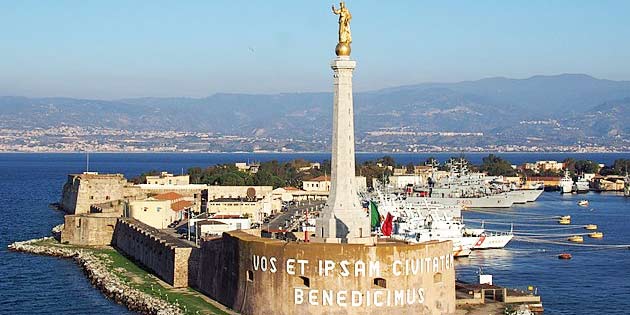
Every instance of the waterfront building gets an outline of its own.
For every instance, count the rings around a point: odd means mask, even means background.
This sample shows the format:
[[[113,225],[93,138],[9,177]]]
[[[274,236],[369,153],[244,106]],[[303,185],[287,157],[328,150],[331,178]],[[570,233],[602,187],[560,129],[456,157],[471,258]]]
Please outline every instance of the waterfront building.
[[[417,186],[423,185],[427,181],[425,181],[418,175],[407,174],[405,175],[395,175],[389,176],[389,182],[393,189],[405,189],[408,185]]]
[[[302,186],[303,190],[309,192],[330,192],[331,188],[331,176],[319,176],[312,179],[304,180]],[[355,185],[357,192],[367,191],[367,181],[366,177],[362,176],[355,176]]]
[[[170,173],[162,171],[159,175],[149,175],[145,176],[146,180],[146,184],[163,185],[186,185],[190,184],[190,179],[189,175],[180,175],[176,176]]]
[[[159,229],[167,228],[173,221],[185,219],[187,211],[193,207],[193,202],[189,200],[185,200],[185,196],[172,192],[152,196],[142,200],[133,200],[128,202],[128,212],[126,216],[137,220],[152,227]]]
[[[302,189],[306,191],[313,191],[328,192],[330,191],[331,183],[331,177],[322,175],[308,180],[303,180]]]
[[[625,183],[625,176],[616,175],[612,175],[604,176],[598,175],[593,177],[591,181],[593,189],[597,191],[623,191]]]
[[[250,229],[251,225],[251,221],[249,218],[245,218],[236,216],[233,217],[219,216],[208,218],[209,219],[199,220],[194,222],[195,228],[199,236],[205,238],[205,237],[220,236],[225,232],[233,231],[238,230]]]
[[[274,187],[270,186],[227,186],[209,185],[206,187],[207,191],[208,200],[213,200],[223,198],[246,198],[252,195],[258,198],[262,198],[272,193]]]
[[[254,197],[252,198],[220,198],[208,201],[207,206],[207,213],[218,215],[231,215],[242,216],[250,218],[256,222],[261,222],[267,216],[277,211],[281,206],[281,201],[272,199],[271,197],[261,198]]]

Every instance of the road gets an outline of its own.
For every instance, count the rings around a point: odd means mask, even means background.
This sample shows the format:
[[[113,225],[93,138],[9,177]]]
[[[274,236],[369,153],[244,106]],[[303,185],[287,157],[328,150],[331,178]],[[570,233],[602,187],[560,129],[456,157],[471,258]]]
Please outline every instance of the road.
[[[294,219],[296,215],[304,216],[306,209],[309,209],[309,212],[323,205],[326,201],[312,201],[309,203],[301,203],[297,205],[293,206],[289,206],[288,210],[278,214],[268,223],[264,223],[262,226],[263,229],[274,230],[284,230],[287,223],[293,223],[292,216]]]

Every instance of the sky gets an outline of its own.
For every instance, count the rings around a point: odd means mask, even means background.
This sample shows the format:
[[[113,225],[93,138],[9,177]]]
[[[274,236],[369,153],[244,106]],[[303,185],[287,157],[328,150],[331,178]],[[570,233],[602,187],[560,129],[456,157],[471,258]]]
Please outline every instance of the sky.
[[[337,18],[330,10],[333,1],[309,0],[118,1],[11,0],[0,3],[0,94],[35,97],[56,96],[102,99],[138,97],[202,97],[217,93],[267,93],[328,91],[332,89],[332,73],[329,66],[337,40]],[[567,73],[584,73],[600,78],[615,80],[630,80],[630,1],[545,0],[389,1],[354,0],[345,2],[352,13],[352,58],[358,62],[354,77],[354,90],[361,91],[428,82],[454,82],[500,76],[514,78]]]

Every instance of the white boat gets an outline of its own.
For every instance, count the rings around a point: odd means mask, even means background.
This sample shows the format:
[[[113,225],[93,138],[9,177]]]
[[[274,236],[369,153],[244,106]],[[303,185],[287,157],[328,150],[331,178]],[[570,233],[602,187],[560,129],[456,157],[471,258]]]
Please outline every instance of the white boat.
[[[503,248],[512,240],[514,236],[512,231],[503,233],[497,233],[487,232],[484,228],[478,229],[473,229],[466,228],[464,231],[464,235],[468,235],[472,237],[478,237],[478,241],[473,245],[473,250],[478,249],[488,249]]]
[[[560,181],[559,187],[561,193],[571,193],[573,189],[573,185],[574,183],[571,177],[570,176],[568,171],[565,171],[565,175],[564,176]]]
[[[579,206],[583,206],[585,207],[589,205],[589,201],[587,200],[580,200],[578,203]]]
[[[590,189],[590,185],[589,181],[584,178],[583,176],[579,176],[577,181],[574,183],[572,188],[573,192],[580,193],[587,193]]]
[[[407,204],[408,200],[403,200],[402,205],[397,207],[396,213],[388,212],[395,216],[393,232],[393,237],[395,238],[418,243],[436,240],[442,241],[447,240],[453,241],[453,248],[454,254],[461,256],[469,254],[469,250],[477,249],[504,248],[513,237],[512,233],[489,233],[483,229],[466,229],[460,218],[454,218],[447,215],[447,212],[438,207],[433,206],[429,206],[428,201],[423,205],[420,203],[415,203]],[[419,208],[426,208],[428,212],[419,211]]]

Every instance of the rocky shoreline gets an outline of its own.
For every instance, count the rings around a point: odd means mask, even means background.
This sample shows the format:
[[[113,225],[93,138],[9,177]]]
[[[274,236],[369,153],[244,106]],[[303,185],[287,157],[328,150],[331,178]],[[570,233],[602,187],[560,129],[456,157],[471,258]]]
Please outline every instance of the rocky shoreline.
[[[97,288],[107,297],[120,304],[124,305],[130,310],[140,314],[155,315],[182,315],[185,313],[177,306],[131,287],[122,282],[117,276],[113,275],[104,263],[89,251],[85,251],[81,249],[52,246],[37,245],[36,243],[44,241],[53,240],[53,237],[46,237],[25,241],[15,242],[7,246],[10,250],[48,256],[73,259],[83,270],[92,284]]]

